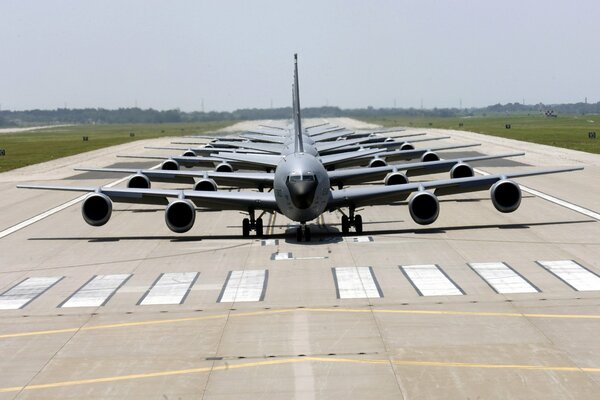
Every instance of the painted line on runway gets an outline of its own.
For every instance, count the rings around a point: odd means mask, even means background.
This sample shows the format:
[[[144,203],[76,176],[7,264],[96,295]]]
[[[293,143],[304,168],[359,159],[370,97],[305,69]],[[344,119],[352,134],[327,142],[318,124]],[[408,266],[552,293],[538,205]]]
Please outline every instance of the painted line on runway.
[[[541,266],[550,272],[576,291],[593,291],[600,290],[600,276],[572,260],[561,260],[557,261],[535,261]]]
[[[375,276],[372,267],[337,267],[332,269],[336,292],[336,297],[341,299],[382,298],[383,294]]]
[[[554,366],[519,364],[466,363],[462,362],[405,360],[373,359],[369,360],[331,357],[312,357],[285,358],[281,359],[241,363],[237,364],[228,362],[224,365],[153,372],[84,379],[41,384],[0,388],[0,393],[6,393],[57,388],[104,383],[109,383],[161,377],[176,376],[251,368],[281,365],[296,363],[333,363],[367,365],[390,366],[422,367],[460,368],[483,369],[527,370],[534,371],[600,373],[600,368],[594,367]]]
[[[553,203],[559,205],[577,212],[592,218],[600,221],[600,213],[595,212],[593,211],[577,205],[544,193],[534,189],[519,184],[521,190],[536,196]],[[480,169],[474,168],[474,171],[482,175],[492,175],[487,172]]]
[[[268,278],[268,270],[240,270],[236,271],[230,271],[224,284],[221,292],[217,300],[218,303],[231,302],[249,302],[262,301],[265,295]]]
[[[494,291],[501,294],[524,293],[536,293],[541,291],[521,275],[504,262],[487,262],[485,263],[467,263]]]
[[[114,275],[96,275],[79,289],[70,296],[62,303],[58,307],[62,308],[83,307],[94,307],[103,306],[114,294],[131,276],[131,274],[116,274]]]
[[[4,230],[0,232],[0,239],[5,237],[24,228],[61,211],[84,200],[90,193],[85,194],[80,196],[61,205],[55,207],[49,210],[30,218]],[[112,182],[106,185],[102,186],[109,188],[117,185],[125,181],[131,177],[131,175],[125,177]],[[156,165],[149,169],[155,169],[159,168],[161,164]]]
[[[165,273],[161,274],[148,291],[143,296],[138,303],[138,305],[163,305],[182,304],[199,276],[199,272],[181,272],[179,273]]]
[[[6,339],[67,333],[72,333],[80,331],[88,331],[138,327],[174,324],[233,318],[242,318],[258,316],[268,316],[272,314],[303,312],[316,313],[364,313],[400,315],[429,315],[479,317],[516,318],[574,319],[591,320],[600,320],[600,314],[558,314],[524,313],[492,312],[479,312],[436,310],[409,310],[387,309],[374,309],[370,308],[360,309],[325,308],[293,308],[289,309],[270,310],[238,313],[226,313],[207,316],[170,319],[140,321],[99,325],[57,329],[0,334],[0,339]]]
[[[26,279],[9,289],[0,296],[0,310],[4,310],[19,309],[23,308],[28,304],[41,295],[65,277],[61,276],[59,277],[31,277]]]
[[[434,264],[427,264],[423,265],[415,265],[399,266],[400,269],[420,296],[458,295],[463,295],[464,293],[461,288],[456,285],[440,267]]]

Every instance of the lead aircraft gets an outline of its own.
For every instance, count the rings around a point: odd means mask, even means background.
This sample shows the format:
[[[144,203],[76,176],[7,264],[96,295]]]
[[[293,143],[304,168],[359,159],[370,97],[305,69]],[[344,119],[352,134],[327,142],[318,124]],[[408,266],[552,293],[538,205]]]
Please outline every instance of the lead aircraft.
[[[297,241],[311,241],[311,232],[306,223],[315,219],[326,211],[340,210],[342,214],[341,225],[343,233],[348,232],[350,227],[354,227],[357,233],[362,233],[362,217],[354,212],[358,207],[381,205],[407,200],[411,217],[417,224],[426,225],[433,223],[439,215],[439,196],[485,190],[490,190],[491,201],[497,210],[504,213],[513,212],[519,207],[521,200],[521,189],[513,178],[578,170],[584,168],[564,168],[439,180],[391,185],[332,190],[328,172],[322,162],[313,155],[304,151],[300,106],[297,59],[294,55],[293,116],[295,139],[293,153],[281,156],[275,168],[271,192],[232,192],[156,189],[20,185],[19,188],[86,192],[90,193],[82,203],[82,217],[91,226],[101,226],[107,223],[111,216],[113,202],[161,205],[166,206],[165,221],[169,229],[177,233],[188,232],[194,224],[196,216],[196,207],[217,210],[240,210],[248,213],[249,217],[242,220],[242,234],[247,237],[253,229],[259,237],[263,232],[263,222],[261,217],[255,217],[257,211],[280,213],[300,224],[296,232]]]

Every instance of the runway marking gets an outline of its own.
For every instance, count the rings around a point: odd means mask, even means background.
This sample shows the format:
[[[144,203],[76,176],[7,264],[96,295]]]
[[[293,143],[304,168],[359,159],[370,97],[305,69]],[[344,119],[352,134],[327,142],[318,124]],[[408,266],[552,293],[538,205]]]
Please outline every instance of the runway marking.
[[[40,221],[45,218],[61,211],[84,200],[90,193],[86,193],[74,199],[28,219],[20,223],[6,229],[0,232],[0,239],[1,239],[28,226]],[[102,186],[108,188],[113,187],[129,179],[133,175],[128,175],[127,177],[121,178],[106,185]],[[159,168],[161,164],[158,164],[148,169],[155,169]]]
[[[372,267],[337,267],[332,269],[336,290],[336,294],[337,298],[344,299],[369,298],[379,298],[384,297],[375,276]]]
[[[153,372],[84,379],[41,384],[0,388],[0,393],[8,393],[24,391],[58,388],[73,386],[136,380],[160,377],[176,376],[250,368],[262,367],[298,363],[340,363],[366,365],[417,367],[460,368],[485,369],[498,369],[561,372],[573,372],[600,373],[600,368],[594,367],[554,366],[519,364],[466,363],[462,362],[377,359],[359,359],[324,357],[288,358],[241,363],[237,364],[228,362],[224,365]]]
[[[282,260],[293,260],[293,257],[291,252],[275,252],[277,253],[273,253],[271,257],[271,260],[277,261]]]
[[[264,239],[266,240],[261,240],[261,246],[276,246],[279,244],[279,240],[277,239]],[[270,227],[266,228],[269,229]]]
[[[345,242],[354,243],[366,243],[373,242],[374,240],[372,236],[356,236],[354,237],[345,237],[343,238]]]
[[[574,319],[593,320],[600,320],[600,314],[552,314],[530,313],[486,312],[453,311],[443,310],[409,310],[387,309],[374,309],[370,308],[360,309],[326,308],[293,308],[285,309],[258,311],[239,313],[229,313],[217,314],[208,316],[153,320],[108,324],[48,330],[10,333],[0,335],[0,339],[5,339],[34,336],[46,335],[84,331],[102,330],[172,324],[232,318],[240,318],[256,316],[267,316],[273,314],[300,312],[319,313],[363,313],[409,315],[433,315],[479,317],[520,318]]]
[[[65,277],[59,276],[61,277],[33,277],[27,278],[0,295],[0,310],[19,309],[24,307],[60,281]]]
[[[230,271],[217,301],[221,303],[226,302],[245,302],[262,301],[265,295],[268,278],[268,270],[244,270],[240,271]]]
[[[82,287],[75,292],[62,303],[59,307],[63,308],[80,307],[96,307],[104,305],[112,296],[131,276],[131,274],[117,274],[115,275],[96,275]]]
[[[600,276],[571,260],[561,260],[557,261],[537,261],[537,263],[560,279],[575,290],[580,291],[591,291],[600,290]]]
[[[486,263],[469,263],[468,265],[482,278],[489,284],[492,289],[498,293],[504,294],[517,293],[536,293],[540,291],[523,277],[506,264],[502,262],[488,262]]]
[[[536,196],[553,203],[564,207],[580,213],[587,216],[600,221],[600,213],[595,212],[593,211],[577,205],[544,193],[539,191],[519,184],[521,190],[528,193]],[[474,171],[482,175],[491,175],[488,172],[475,168],[474,167]]]
[[[400,266],[400,269],[404,274],[416,290],[420,296],[458,295],[463,295],[464,293],[443,271],[439,266],[433,264],[429,265],[416,265]]]
[[[151,287],[138,302],[139,305],[157,305],[182,304],[189,293],[191,288],[199,276],[199,272],[183,272],[179,273],[165,273],[161,274]]]

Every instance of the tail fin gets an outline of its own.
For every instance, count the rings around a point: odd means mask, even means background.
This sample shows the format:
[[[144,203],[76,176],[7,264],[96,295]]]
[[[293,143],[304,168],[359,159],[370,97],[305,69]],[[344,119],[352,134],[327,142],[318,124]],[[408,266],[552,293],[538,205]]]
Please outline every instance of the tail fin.
[[[300,107],[299,90],[298,75],[297,54],[294,54],[294,81],[292,90],[293,98],[293,112],[295,140],[295,153],[304,152],[302,138],[302,131],[301,120]]]

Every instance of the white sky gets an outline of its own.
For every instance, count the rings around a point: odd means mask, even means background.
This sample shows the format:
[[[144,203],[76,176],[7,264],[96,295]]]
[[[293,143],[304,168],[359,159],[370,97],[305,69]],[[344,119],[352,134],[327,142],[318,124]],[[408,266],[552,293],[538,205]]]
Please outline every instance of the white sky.
[[[552,103],[600,100],[600,1],[532,1],[524,0],[478,1],[449,0],[445,1],[355,1],[257,0],[235,1],[108,1],[0,0],[0,106],[5,109],[104,107],[109,108],[138,106],[143,108],[201,110],[203,100],[206,111],[255,107],[260,108],[290,106],[293,52],[299,53],[301,100],[303,107],[329,104],[347,108],[375,106],[421,107],[456,107],[483,106],[500,102]]]

